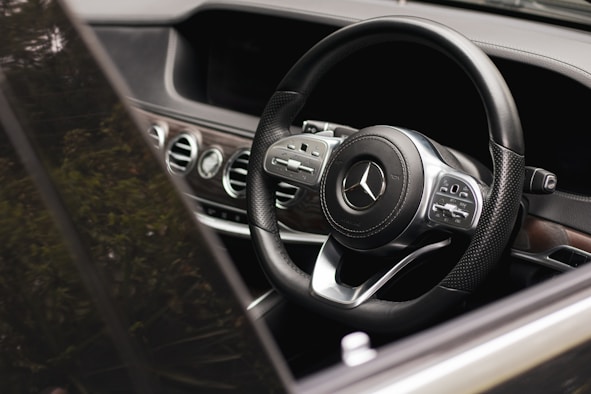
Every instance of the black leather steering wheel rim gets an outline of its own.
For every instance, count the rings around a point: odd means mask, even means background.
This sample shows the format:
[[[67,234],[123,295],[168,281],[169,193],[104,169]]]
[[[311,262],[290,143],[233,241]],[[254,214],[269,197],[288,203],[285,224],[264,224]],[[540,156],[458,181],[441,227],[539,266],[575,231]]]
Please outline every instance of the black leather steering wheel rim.
[[[502,76],[494,64],[482,50],[458,32],[443,25],[424,19],[402,16],[393,16],[366,20],[344,27],[321,41],[306,53],[288,72],[267,104],[259,123],[252,146],[247,179],[247,199],[250,231],[254,246],[264,271],[272,284],[289,299],[353,326],[372,331],[402,333],[428,323],[460,302],[479,286],[498,261],[509,240],[519,208],[524,172],[524,145],[520,121],[514,101]],[[290,134],[290,126],[319,80],[336,64],[349,55],[363,48],[388,41],[404,41],[429,46],[447,55],[461,67],[472,80],[481,97],[487,116],[489,127],[489,145],[493,166],[493,183],[486,193],[481,217],[470,244],[459,261],[451,271],[437,286],[418,298],[403,303],[372,298],[352,309],[342,309],[315,299],[309,294],[310,275],[304,272],[290,259],[281,240],[275,211],[274,178],[264,172],[263,165],[266,151],[272,143]]]

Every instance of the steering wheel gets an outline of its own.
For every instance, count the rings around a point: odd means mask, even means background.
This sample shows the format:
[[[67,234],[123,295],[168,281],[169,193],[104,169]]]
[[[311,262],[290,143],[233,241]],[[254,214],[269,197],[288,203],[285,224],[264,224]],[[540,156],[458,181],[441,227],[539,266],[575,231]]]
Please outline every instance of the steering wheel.
[[[509,240],[518,213],[524,176],[524,146],[521,126],[515,103],[501,74],[484,52],[461,34],[445,26],[426,19],[402,16],[392,16],[366,20],[344,27],[323,39],[300,58],[285,76],[268,102],[258,125],[252,146],[247,179],[247,197],[250,232],[256,252],[266,275],[274,287],[292,301],[361,329],[380,332],[400,333],[425,325],[455,307],[477,288],[499,260]],[[481,97],[489,125],[489,148],[493,166],[491,184],[484,183],[449,150],[416,131],[396,127],[379,125],[364,128],[346,137],[324,133],[291,132],[291,125],[319,80],[344,58],[366,47],[390,41],[402,41],[426,45],[443,53],[455,61],[472,80]],[[319,253],[311,273],[304,272],[290,258],[281,239],[275,209],[275,187],[281,180],[300,185],[318,192],[323,214],[330,226],[330,233]],[[378,298],[378,291],[396,275],[429,253],[437,253],[452,242],[454,233],[468,240],[463,246],[461,257],[436,285],[431,286],[422,294],[411,300],[395,301]],[[340,278],[343,256],[351,250],[360,255],[356,264],[364,264],[366,260],[390,254],[398,256],[386,269],[377,272],[358,285],[345,284]],[[425,244],[423,235],[434,231],[451,235]]]

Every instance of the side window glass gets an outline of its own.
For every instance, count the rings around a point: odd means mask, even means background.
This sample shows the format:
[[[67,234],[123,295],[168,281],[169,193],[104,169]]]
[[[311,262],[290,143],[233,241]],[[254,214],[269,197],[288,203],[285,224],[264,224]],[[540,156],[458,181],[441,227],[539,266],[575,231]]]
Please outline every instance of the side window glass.
[[[82,281],[70,254],[53,222],[50,212],[46,209],[35,185],[16,155],[0,122],[0,207],[0,371],[3,391],[14,393],[37,393],[64,390],[75,392],[101,387],[101,381],[121,374],[123,364]],[[121,387],[129,387],[126,382],[119,379]]]
[[[37,393],[54,385],[71,392],[219,392],[284,392],[282,381],[260,339],[258,330],[239,301],[244,292],[214,235],[202,232],[196,220],[156,158],[78,34],[55,0],[31,0],[5,3],[0,10],[0,165],[0,379],[11,384],[9,392]]]

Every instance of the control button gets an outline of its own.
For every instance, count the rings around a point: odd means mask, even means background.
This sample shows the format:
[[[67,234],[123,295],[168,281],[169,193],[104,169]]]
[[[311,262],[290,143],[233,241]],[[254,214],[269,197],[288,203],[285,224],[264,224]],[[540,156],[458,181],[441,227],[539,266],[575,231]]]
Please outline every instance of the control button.
[[[455,208],[457,209],[452,210],[452,216],[455,217],[467,218],[469,214],[467,213],[469,212],[463,211],[462,210]]]
[[[377,351],[371,348],[369,336],[364,332],[353,332],[342,338],[341,343],[342,361],[349,366],[354,366],[362,364],[376,357]]]
[[[339,139],[327,139],[312,135],[301,135],[287,137],[276,142],[268,149],[265,155],[264,170],[269,174],[291,181],[314,187],[318,186],[322,172],[332,148],[338,145],[342,141]]]
[[[290,158],[287,162],[287,169],[294,172],[298,172],[298,171],[300,168],[302,163],[299,161],[291,159]]]
[[[449,189],[447,187],[443,186],[440,188],[440,192],[445,193],[447,193]]]
[[[555,175],[551,174],[546,177],[544,181],[544,191],[548,192],[549,193],[553,192],[556,188],[557,183],[557,179]]]
[[[469,196],[470,195],[466,192],[460,192],[459,195],[460,198],[468,198]]]
[[[314,173],[314,169],[313,168],[301,165],[300,165],[299,169],[305,172],[312,174]]]
[[[233,221],[233,222],[246,224],[248,221],[247,216],[244,214],[239,212],[235,212],[222,208],[217,207],[204,203],[203,205],[204,213],[211,217],[217,218],[219,219]]]
[[[455,205],[454,204],[446,203],[443,205],[435,203],[433,207],[434,210],[440,211],[445,215],[443,216],[448,216],[454,218],[467,218],[469,215],[469,213],[460,209]]]
[[[201,177],[205,179],[209,179],[215,176],[222,165],[223,161],[223,157],[221,152],[217,149],[211,149],[203,153],[198,163],[198,172]]]
[[[313,175],[314,172],[314,168],[302,165],[300,161],[292,159],[285,160],[280,158],[273,158],[272,162],[275,164],[286,166],[288,171],[296,172],[303,171]]]
[[[528,193],[536,193],[549,194],[555,191],[557,184],[557,178],[555,174],[547,170],[537,167],[525,166],[525,177],[523,190]]]

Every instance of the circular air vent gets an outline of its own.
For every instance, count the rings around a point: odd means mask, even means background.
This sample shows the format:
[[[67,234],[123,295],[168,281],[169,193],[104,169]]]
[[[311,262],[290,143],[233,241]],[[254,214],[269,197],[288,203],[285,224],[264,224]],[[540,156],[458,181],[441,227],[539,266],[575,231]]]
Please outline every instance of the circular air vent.
[[[170,172],[177,175],[183,175],[191,171],[195,164],[198,151],[198,146],[194,136],[187,133],[181,133],[172,139],[169,144],[166,154],[166,163]]]
[[[301,193],[301,189],[298,187],[285,182],[279,182],[276,192],[276,205],[280,208],[286,208],[294,204],[298,199]]]
[[[154,146],[158,149],[162,149],[165,143],[167,135],[167,128],[165,125],[157,124],[153,124],[148,128],[147,132],[149,136],[154,142]]]
[[[246,191],[246,183],[248,163],[250,155],[250,150],[240,150],[230,157],[225,169],[223,179],[223,184],[226,191],[229,195],[235,198],[244,198]]]
[[[244,198],[246,193],[246,182],[248,170],[248,163],[250,155],[250,151],[245,149],[237,152],[230,158],[225,168],[223,179],[223,184],[226,191],[229,195],[235,198]],[[301,189],[286,182],[279,182],[276,194],[276,203],[279,208],[286,208],[294,204],[301,194]]]

